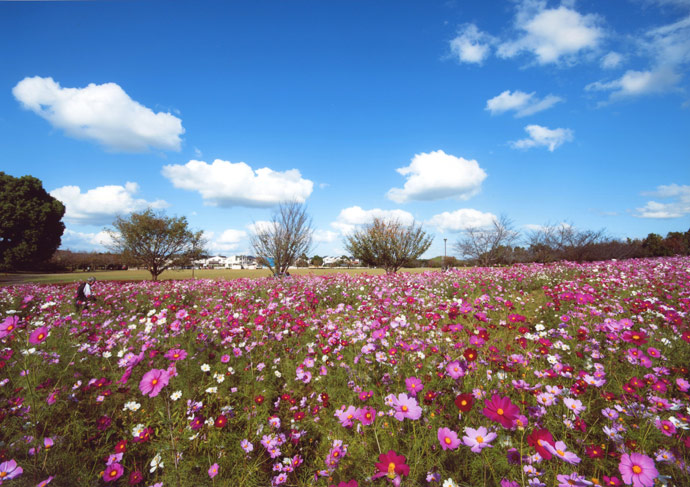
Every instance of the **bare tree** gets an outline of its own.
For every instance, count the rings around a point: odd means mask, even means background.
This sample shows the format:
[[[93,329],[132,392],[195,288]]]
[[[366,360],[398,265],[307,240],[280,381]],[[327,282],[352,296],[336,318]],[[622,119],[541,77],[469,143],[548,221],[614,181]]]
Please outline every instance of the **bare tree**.
[[[269,223],[256,228],[251,238],[251,244],[257,256],[276,276],[283,275],[287,272],[289,266],[293,264],[299,256],[309,253],[312,242],[313,230],[311,226],[311,218],[307,215],[305,206],[301,203],[294,201],[280,204]]]
[[[413,260],[419,258],[431,245],[433,238],[427,235],[422,229],[421,225],[417,226],[414,223],[407,227],[396,220],[386,221],[375,217],[373,222],[345,238],[344,247],[352,256],[365,264],[384,268],[387,273],[394,273],[405,265],[409,265]]]
[[[595,231],[591,230],[580,230],[567,223],[563,223],[559,225],[546,225],[532,232],[528,238],[530,249],[536,260],[543,262],[558,260],[566,260],[577,261],[590,260],[596,257],[594,250],[600,245],[609,241],[603,229]]]
[[[512,245],[519,239],[519,233],[514,230],[512,221],[506,215],[502,215],[498,218],[493,218],[491,228],[469,227],[464,230],[464,236],[455,243],[455,250],[464,257],[468,257],[475,261],[480,265],[485,266],[496,264],[506,259],[512,250]]]

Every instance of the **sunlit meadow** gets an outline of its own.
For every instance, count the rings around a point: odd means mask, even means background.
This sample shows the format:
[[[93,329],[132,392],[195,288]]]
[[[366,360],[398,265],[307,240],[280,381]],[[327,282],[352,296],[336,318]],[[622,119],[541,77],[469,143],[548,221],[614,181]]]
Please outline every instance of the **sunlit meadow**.
[[[11,286],[0,289],[0,484],[10,487],[43,485],[242,486],[465,486],[690,485],[689,451],[690,257],[583,264],[532,265],[413,274],[300,276],[227,281],[97,282],[95,299],[84,309],[76,309],[73,299],[77,284]]]

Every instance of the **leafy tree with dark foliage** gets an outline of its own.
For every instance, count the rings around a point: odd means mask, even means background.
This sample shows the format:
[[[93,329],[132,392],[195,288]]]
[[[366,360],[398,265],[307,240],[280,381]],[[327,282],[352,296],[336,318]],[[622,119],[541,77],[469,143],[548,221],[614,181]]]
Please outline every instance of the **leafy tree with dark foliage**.
[[[422,229],[421,225],[412,224],[407,226],[396,220],[387,221],[376,217],[372,223],[346,237],[344,243],[344,247],[352,256],[365,264],[384,268],[387,273],[394,273],[405,265],[410,265],[424,253],[431,245],[433,238],[427,235]]]
[[[7,271],[34,268],[50,258],[60,245],[65,227],[61,220],[65,212],[64,205],[45,191],[40,180],[31,176],[17,178],[0,171],[0,270]]]
[[[152,276],[152,280],[157,280],[159,275],[165,270],[176,266],[187,265],[194,259],[200,258],[204,253],[203,231],[194,232],[189,229],[186,217],[167,217],[162,213],[156,213],[150,208],[142,212],[130,214],[128,218],[118,217],[113,224],[114,229],[108,231],[113,241],[111,248],[122,256],[126,262],[146,267]]]

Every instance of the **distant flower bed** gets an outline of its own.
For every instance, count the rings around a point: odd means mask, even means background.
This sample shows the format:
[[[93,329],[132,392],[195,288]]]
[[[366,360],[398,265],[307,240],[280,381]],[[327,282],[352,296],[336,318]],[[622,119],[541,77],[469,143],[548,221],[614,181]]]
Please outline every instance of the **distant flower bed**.
[[[22,285],[0,288],[0,485],[278,486],[516,486],[656,485],[690,486],[690,381],[690,257],[581,264],[534,265],[395,275],[337,275],[229,281],[98,282],[93,286],[95,297],[84,309],[74,306],[75,286]]]

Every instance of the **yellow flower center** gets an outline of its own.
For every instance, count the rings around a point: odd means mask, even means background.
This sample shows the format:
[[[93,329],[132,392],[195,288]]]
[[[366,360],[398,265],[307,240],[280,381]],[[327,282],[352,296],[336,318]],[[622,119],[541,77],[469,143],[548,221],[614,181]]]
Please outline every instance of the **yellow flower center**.
[[[560,456],[564,456],[565,452],[562,450],[556,450],[556,453]]]
[[[156,385],[158,381],[157,379],[153,379],[151,383],[153,384],[151,385]]]
[[[641,467],[637,465],[633,465],[632,470],[635,474],[640,474],[642,472],[642,468]]]
[[[118,472],[114,469],[112,470],[111,470],[109,475],[112,477],[114,477],[118,475]]]
[[[393,479],[396,477],[395,470],[395,463],[391,462],[390,462],[388,466],[388,470],[387,477]]]
[[[408,407],[404,405],[403,405],[401,409],[402,409],[403,412],[407,412],[408,411]]]
[[[504,414],[504,410],[502,408],[498,408],[500,409],[497,409],[497,413],[498,415],[502,415]]]
[[[450,445],[451,443],[451,439],[448,437],[447,436],[444,440],[446,444]]]
[[[483,443],[484,441],[483,437],[481,436],[477,436],[476,439],[477,443]]]

